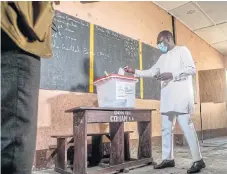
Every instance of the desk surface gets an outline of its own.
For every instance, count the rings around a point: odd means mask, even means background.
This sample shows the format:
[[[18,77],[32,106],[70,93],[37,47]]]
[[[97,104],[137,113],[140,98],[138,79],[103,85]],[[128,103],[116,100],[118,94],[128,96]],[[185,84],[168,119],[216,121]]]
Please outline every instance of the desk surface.
[[[73,112],[77,112],[85,110],[89,110],[104,111],[154,111],[157,109],[149,109],[133,108],[116,108],[100,107],[77,107],[64,111],[67,113]]]

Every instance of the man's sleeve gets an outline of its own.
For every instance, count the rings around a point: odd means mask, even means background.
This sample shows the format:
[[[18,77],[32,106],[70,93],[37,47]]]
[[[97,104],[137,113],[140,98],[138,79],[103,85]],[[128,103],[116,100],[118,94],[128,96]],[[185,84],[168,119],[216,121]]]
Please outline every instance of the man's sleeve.
[[[160,73],[161,57],[160,57],[156,63],[149,69],[145,70],[135,70],[135,72],[134,76],[137,77],[153,77],[159,73]]]
[[[190,52],[186,47],[182,47],[181,54],[181,58],[182,68],[178,71],[173,73],[173,80],[175,81],[179,81],[184,79],[188,76],[193,75],[196,73],[196,68],[192,57]]]

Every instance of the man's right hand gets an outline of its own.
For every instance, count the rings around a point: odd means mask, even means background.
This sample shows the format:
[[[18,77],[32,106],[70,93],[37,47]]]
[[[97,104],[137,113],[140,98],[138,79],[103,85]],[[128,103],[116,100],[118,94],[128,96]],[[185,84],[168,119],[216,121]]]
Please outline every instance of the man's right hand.
[[[135,74],[135,70],[127,66],[124,68],[124,71],[128,73]]]

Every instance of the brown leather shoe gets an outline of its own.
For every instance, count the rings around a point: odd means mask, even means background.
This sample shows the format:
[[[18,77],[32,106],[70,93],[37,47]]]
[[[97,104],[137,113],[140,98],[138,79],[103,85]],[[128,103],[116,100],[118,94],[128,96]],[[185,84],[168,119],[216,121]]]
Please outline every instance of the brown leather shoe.
[[[160,169],[172,167],[175,167],[175,161],[173,160],[164,160],[159,164],[154,166],[154,169]]]
[[[205,164],[202,158],[200,161],[197,161],[193,163],[190,169],[188,169],[187,173],[197,173],[201,171],[201,170],[207,166]]]

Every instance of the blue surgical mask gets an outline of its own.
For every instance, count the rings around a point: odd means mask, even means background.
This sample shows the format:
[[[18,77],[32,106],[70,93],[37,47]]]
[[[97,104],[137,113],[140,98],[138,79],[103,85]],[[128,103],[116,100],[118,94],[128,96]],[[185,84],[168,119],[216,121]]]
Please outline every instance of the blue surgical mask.
[[[158,43],[158,47],[162,53],[166,53],[168,48],[167,49],[167,45],[166,47],[162,41],[159,45]]]

